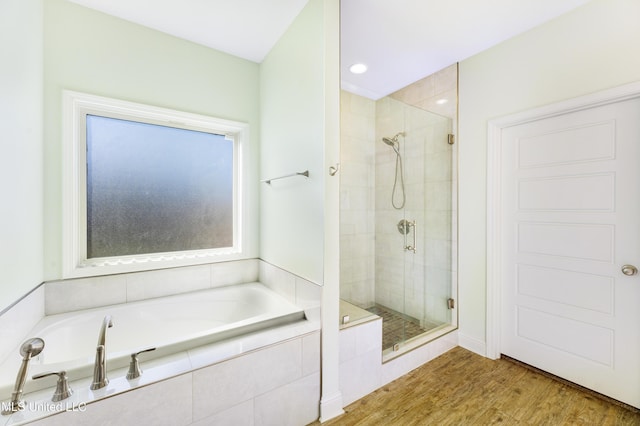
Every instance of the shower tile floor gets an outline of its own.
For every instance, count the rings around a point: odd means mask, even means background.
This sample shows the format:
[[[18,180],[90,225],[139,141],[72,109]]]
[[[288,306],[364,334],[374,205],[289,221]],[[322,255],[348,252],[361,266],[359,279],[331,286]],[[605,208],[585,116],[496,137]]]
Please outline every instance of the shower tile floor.
[[[383,318],[383,339],[382,346],[383,350],[390,348],[397,343],[416,337],[440,325],[435,323],[431,324],[425,324],[425,327],[422,327],[419,320],[381,305],[377,304],[372,307],[365,309],[368,311]]]

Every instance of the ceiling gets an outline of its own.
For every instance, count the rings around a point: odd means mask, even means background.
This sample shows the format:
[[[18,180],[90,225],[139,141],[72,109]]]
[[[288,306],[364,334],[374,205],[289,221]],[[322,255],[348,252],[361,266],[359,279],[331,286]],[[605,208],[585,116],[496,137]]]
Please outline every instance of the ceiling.
[[[471,56],[586,3],[591,0],[341,0],[341,77],[343,89],[373,99],[385,96],[441,69]],[[181,38],[260,63],[306,4],[307,0],[68,0]],[[364,63],[369,67],[366,73],[357,75],[350,73],[347,68],[354,63]]]
[[[75,3],[191,41],[255,62],[260,63],[304,7],[309,0],[68,0]]]

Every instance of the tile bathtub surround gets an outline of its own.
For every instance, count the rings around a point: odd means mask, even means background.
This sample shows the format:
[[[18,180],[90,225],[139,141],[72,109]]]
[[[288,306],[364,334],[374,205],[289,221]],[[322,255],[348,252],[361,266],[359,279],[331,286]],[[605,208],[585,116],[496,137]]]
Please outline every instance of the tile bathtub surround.
[[[319,308],[321,303],[321,286],[264,261],[259,260],[259,281],[272,290],[288,299],[289,301],[306,310],[307,309]]]
[[[45,313],[49,315],[86,309],[102,306],[125,303],[127,300],[127,282],[125,274],[108,276],[46,282],[44,287],[45,291]]]
[[[254,404],[255,410],[254,425],[306,425],[319,418],[320,384],[320,372],[318,372],[254,398]]]
[[[227,262],[223,262],[211,264],[211,283],[212,287],[217,287],[258,281],[259,273],[259,259],[251,259],[249,260]]]
[[[265,406],[261,410],[267,409],[274,401],[266,396],[271,393],[275,395],[282,394],[282,398],[275,401],[277,405],[286,405],[286,410],[310,412],[305,419],[303,413],[297,413],[298,422],[283,422],[279,424],[306,424],[318,418],[319,396],[319,350],[304,350],[306,346],[319,347],[319,334],[282,343],[259,351],[193,372],[193,386],[194,392],[193,411],[194,421],[212,416],[251,399],[258,398],[271,401],[268,403],[256,404],[255,408],[259,412],[258,405]],[[292,404],[291,396],[298,392],[288,387],[302,387],[303,397],[309,400],[301,411]],[[287,413],[281,413],[264,423],[274,424]],[[256,411],[257,417],[262,415]]]
[[[116,304],[124,303],[235,284],[258,281],[258,259],[243,260],[150,271],[87,278],[53,281],[45,283],[45,314],[49,315]]]
[[[0,338],[3,343],[0,347],[0,361],[4,359],[21,344],[29,332],[44,316],[130,302],[148,298],[157,297],[210,288],[258,281],[260,260],[256,259],[224,262],[163,270],[45,282],[0,315]],[[280,269],[278,276],[270,276],[271,288],[297,302],[304,309],[320,307],[320,287]],[[279,278],[283,278],[282,285],[275,284]]]
[[[133,273],[125,275],[127,286],[127,302],[131,302],[195,291],[211,288],[211,265],[199,265],[180,268]]]
[[[64,412],[35,421],[36,425],[71,425],[100,424],[139,425],[141,418],[152,425],[205,425],[218,424],[241,425],[260,425],[279,424],[302,425],[315,421],[319,415],[320,385],[320,331],[310,333],[161,381],[103,399],[84,406],[84,411]],[[8,425],[17,424],[12,417]]]
[[[158,358],[148,357],[141,359],[143,376],[130,382],[125,377],[127,367],[109,370],[110,383],[106,388],[90,392],[91,377],[84,377],[69,383],[75,393],[65,401],[74,406],[82,405],[87,407],[87,415],[67,417],[67,413],[59,414],[55,418],[70,419],[51,424],[82,424],[108,422],[107,410],[101,408],[114,397],[120,398],[123,405],[136,404],[138,400],[144,400],[146,390],[185,375],[195,375],[208,369],[219,369],[221,376],[209,381],[209,386],[217,386],[225,376],[228,380],[226,385],[230,394],[239,393],[233,383],[241,378],[237,385],[243,387],[247,373],[254,379],[252,398],[270,393],[289,392],[283,388],[289,389],[302,383],[310,396],[319,391],[320,349],[320,321],[318,309],[308,311],[307,320],[284,325],[222,341],[181,351]],[[37,420],[54,412],[56,407],[48,408],[55,383],[54,378],[50,378],[44,389],[29,391],[25,397],[31,404],[31,408],[7,418],[6,426]],[[303,405],[308,409],[302,411],[306,424],[317,418],[319,399],[305,399]],[[238,400],[234,400],[227,404],[219,405],[220,412],[206,412],[205,417],[217,415],[231,408]],[[149,413],[143,409],[139,414],[144,417],[155,418],[155,408]],[[195,394],[187,402],[189,413],[193,412]],[[120,424],[137,424],[128,415]],[[232,369],[239,364],[250,367],[242,372]],[[311,415],[308,407],[315,405],[314,418],[307,420]],[[262,369],[270,373],[256,379]],[[319,383],[314,388],[308,388],[309,381]],[[168,411],[163,418],[176,420]],[[171,420],[165,424],[183,424]],[[274,419],[275,424],[283,424],[278,419]],[[233,378],[234,372],[239,375]],[[296,412],[292,407],[289,411]]]
[[[307,310],[309,321],[299,325],[294,324],[274,331],[282,343],[273,343],[271,339],[257,335],[251,337],[253,344],[240,346],[251,352],[240,355],[236,354],[237,345],[205,351],[190,351],[189,364],[197,370],[143,386],[134,390],[88,404],[86,412],[67,412],[40,419],[38,424],[81,424],[112,421],[114,410],[118,411],[117,420],[119,424],[137,424],[140,417],[159,419],[160,424],[210,424],[219,420],[237,424],[306,424],[317,419],[319,412],[320,388],[320,336],[319,329],[320,286],[257,259],[131,274],[49,282],[0,317],[0,325],[9,320],[7,331],[15,327],[17,315],[24,324],[25,315],[34,317],[29,329],[46,314],[51,314],[88,308],[226,285],[257,281],[261,275],[272,289]],[[194,390],[195,377],[208,368],[220,369],[222,377],[230,378],[227,387],[231,395],[240,393],[242,401],[235,400],[218,406],[215,412],[209,410],[197,411],[202,405],[196,394],[184,393],[181,397],[180,410],[172,410],[172,402],[153,396],[159,394],[171,394],[170,388],[186,386]],[[233,374],[234,364],[246,357],[251,360],[250,364],[270,373],[268,380],[261,382],[263,374],[253,373],[254,380],[249,393],[234,388],[243,384]],[[220,376],[216,380],[200,381],[200,386],[217,386]],[[137,406],[134,417],[125,414],[131,412],[117,407]],[[216,353],[227,360],[211,365]],[[176,286],[176,282],[190,282],[187,288]],[[28,330],[22,330],[19,339],[23,339]],[[18,416],[8,424],[20,423]],[[252,407],[250,412],[241,408]]]
[[[70,426],[92,424],[137,425],[143,418],[145,423],[155,425],[189,425],[192,421],[191,403],[192,397],[191,374],[186,374],[137,389],[133,392],[122,393],[85,406],[78,406],[78,411],[67,411],[38,420],[29,424],[36,424],[42,426]],[[7,426],[14,424],[10,422]]]
[[[0,348],[0,360],[4,359],[25,339],[27,334],[44,316],[105,306],[217,287],[258,281],[261,275],[267,286],[305,309],[320,308],[321,287],[258,259],[241,260],[153,271],[46,282],[24,297],[0,316],[0,337],[4,343]]]

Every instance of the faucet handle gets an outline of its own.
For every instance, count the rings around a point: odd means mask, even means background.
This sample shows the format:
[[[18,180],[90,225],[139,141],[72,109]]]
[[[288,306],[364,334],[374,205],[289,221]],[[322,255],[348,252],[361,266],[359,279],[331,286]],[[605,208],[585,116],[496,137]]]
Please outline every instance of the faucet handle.
[[[56,389],[52,398],[52,402],[57,402],[65,399],[69,397],[73,394],[73,391],[68,384],[68,380],[66,371],[62,370],[57,372],[46,372],[34,375],[32,378],[34,380],[54,375],[58,375],[58,380],[56,385]]]
[[[139,366],[138,355],[142,353],[156,350],[156,346],[151,348],[148,348],[135,353],[132,353],[128,372],[126,376],[127,379],[130,380],[137,378],[143,373]]]

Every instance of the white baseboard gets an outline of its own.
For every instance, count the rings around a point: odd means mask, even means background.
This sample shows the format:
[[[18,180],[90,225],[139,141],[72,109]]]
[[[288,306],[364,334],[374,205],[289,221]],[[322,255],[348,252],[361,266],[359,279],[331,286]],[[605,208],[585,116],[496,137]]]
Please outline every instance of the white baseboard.
[[[320,423],[325,422],[341,415],[344,414],[342,398],[342,392],[338,392],[327,398],[323,397],[320,402]]]
[[[487,351],[486,342],[470,336],[466,335],[460,332],[458,334],[458,342],[459,346],[471,351],[484,357],[488,356],[487,355]]]

